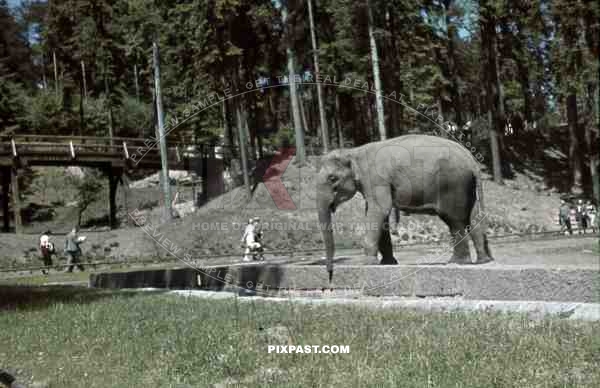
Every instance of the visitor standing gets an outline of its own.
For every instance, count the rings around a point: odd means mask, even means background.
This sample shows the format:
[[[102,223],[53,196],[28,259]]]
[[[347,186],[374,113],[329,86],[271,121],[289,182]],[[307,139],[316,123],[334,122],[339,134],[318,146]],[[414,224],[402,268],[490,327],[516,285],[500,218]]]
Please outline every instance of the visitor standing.
[[[78,227],[74,227],[71,232],[67,236],[65,242],[65,253],[67,256],[67,262],[68,266],[65,272],[72,272],[75,265],[80,271],[84,271],[84,266],[80,263],[81,251],[80,244],[85,241],[85,237],[81,237],[78,235],[79,229]]]
[[[45,267],[49,267],[53,264],[52,261],[52,255],[56,253],[54,245],[50,240],[50,236],[51,232],[47,230],[40,238],[39,247],[41,255],[41,258],[43,262]],[[49,268],[44,268],[41,272],[45,275],[47,275],[49,271]]]
[[[561,200],[561,204],[559,208],[559,222],[561,226],[560,233],[562,234],[566,228],[569,234],[572,235],[572,231],[570,217],[570,206],[567,204],[565,200]]]
[[[592,230],[592,233],[595,234],[597,225],[596,222],[596,217],[597,213],[596,208],[592,201],[588,200],[586,204],[586,213],[587,217],[588,225]]]
[[[582,199],[579,199],[575,211],[576,209],[576,219],[578,227],[578,234],[585,234],[587,227],[587,223],[588,219],[587,216],[586,207],[584,204]]]

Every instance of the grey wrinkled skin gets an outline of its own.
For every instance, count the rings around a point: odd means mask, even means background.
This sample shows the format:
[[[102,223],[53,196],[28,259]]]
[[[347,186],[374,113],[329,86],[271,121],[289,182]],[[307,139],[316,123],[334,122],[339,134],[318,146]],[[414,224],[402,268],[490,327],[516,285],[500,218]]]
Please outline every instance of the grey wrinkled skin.
[[[439,137],[423,135],[407,135],[383,141],[371,143],[356,148],[332,151],[322,158],[316,180],[316,202],[326,250],[327,268],[331,276],[333,269],[334,239],[331,227],[331,217],[339,205],[350,199],[359,191],[366,201],[366,218],[363,222],[380,227],[367,229],[364,242],[365,254],[376,263],[378,250],[382,256],[381,264],[398,264],[393,255],[389,224],[389,215],[393,207],[408,214],[415,213],[438,215],[448,226],[453,236],[465,236],[468,225],[473,221],[477,226],[471,228],[469,234],[474,243],[477,254],[476,264],[486,263],[493,260],[487,243],[485,221],[482,205],[481,186],[479,166],[472,154],[459,143]],[[471,264],[467,238],[458,237],[455,241],[451,262],[462,264]]]

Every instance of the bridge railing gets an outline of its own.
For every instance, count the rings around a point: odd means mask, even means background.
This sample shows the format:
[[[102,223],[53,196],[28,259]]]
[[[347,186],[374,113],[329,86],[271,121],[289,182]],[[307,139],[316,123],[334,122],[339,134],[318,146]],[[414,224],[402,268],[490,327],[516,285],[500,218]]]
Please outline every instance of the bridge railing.
[[[63,154],[75,157],[81,154],[99,154],[110,157],[119,157],[127,158],[134,154],[139,160],[142,156],[154,158],[159,155],[157,143],[152,139],[117,137],[110,138],[106,137],[47,135],[25,134],[12,134],[10,135],[0,135],[0,154],[12,154],[14,157],[25,154]],[[167,152],[168,159],[181,159],[182,152],[185,148],[184,144],[170,143]]]

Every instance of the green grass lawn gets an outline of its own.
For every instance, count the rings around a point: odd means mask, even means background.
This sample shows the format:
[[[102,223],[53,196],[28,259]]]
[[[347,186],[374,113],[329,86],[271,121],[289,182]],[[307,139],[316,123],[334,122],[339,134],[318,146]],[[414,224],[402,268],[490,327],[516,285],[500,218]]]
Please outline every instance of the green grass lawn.
[[[600,387],[600,323],[578,323],[555,320],[531,321],[520,315],[474,314],[435,314],[400,311],[371,310],[347,306],[321,307],[291,304],[267,304],[257,299],[249,304],[234,300],[212,301],[154,293],[143,294],[67,288],[0,288],[0,345],[0,366],[16,372],[22,383],[45,381],[52,387],[203,387],[218,383],[234,386],[343,387]],[[267,345],[349,345],[350,354],[268,354]]]

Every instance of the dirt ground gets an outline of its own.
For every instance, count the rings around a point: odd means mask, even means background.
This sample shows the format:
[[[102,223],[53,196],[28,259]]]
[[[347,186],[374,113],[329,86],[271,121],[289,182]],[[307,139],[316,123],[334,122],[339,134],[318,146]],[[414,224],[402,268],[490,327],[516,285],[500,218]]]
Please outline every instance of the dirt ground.
[[[555,240],[533,241],[490,241],[490,248],[496,261],[484,265],[489,266],[506,266],[566,268],[585,268],[600,269],[600,257],[597,237],[584,237],[582,238],[563,238]],[[131,267],[126,265],[118,267],[100,266],[93,268],[88,267],[88,271],[126,270],[134,268],[145,269],[163,267],[184,267],[189,265],[198,266],[237,264],[244,265],[240,256],[213,258],[193,257],[193,261],[186,262],[172,257],[165,259],[159,259],[158,263]],[[438,254],[440,245],[431,244],[417,246],[396,248],[395,255],[400,264],[438,264],[442,265],[449,260],[449,254]],[[323,253],[318,251],[309,256],[300,254],[274,255],[266,251],[266,263],[296,265],[319,265],[324,264],[322,257]],[[337,250],[335,262],[339,265],[361,265],[368,264],[360,250],[353,249]],[[19,272],[0,272],[0,279],[6,279],[20,277],[37,276],[39,271],[21,271]],[[86,275],[75,273],[72,280],[82,281],[87,279]],[[136,242],[132,238],[130,247],[118,247],[122,249],[136,249]],[[25,264],[36,265],[41,264],[35,258]],[[89,239],[93,241],[96,236],[90,235]],[[67,281],[71,278],[61,278],[60,281]],[[475,257],[473,249],[471,257]]]

